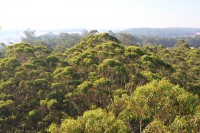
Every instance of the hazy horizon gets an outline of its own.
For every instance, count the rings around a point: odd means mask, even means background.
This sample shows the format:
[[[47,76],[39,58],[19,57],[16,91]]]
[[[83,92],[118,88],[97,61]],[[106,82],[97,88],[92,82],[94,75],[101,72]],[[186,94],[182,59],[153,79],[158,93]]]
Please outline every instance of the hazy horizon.
[[[200,1],[196,0],[185,1],[179,0],[139,0],[87,0],[83,1],[79,0],[53,0],[49,1],[45,0],[19,0],[15,1],[11,0],[1,0],[0,9],[0,26],[2,30],[15,29],[21,30],[28,29],[42,30],[55,29],[77,29],[82,28],[90,30],[93,29],[118,29],[141,28],[162,28],[179,27],[200,28],[200,18],[198,17],[200,12]]]
[[[118,31],[132,29],[200,29],[200,27],[136,27],[120,28],[102,28],[98,29],[96,28],[92,28],[88,29],[83,27],[84,28],[64,28],[66,27],[60,28],[56,28],[40,29],[35,29],[27,27],[28,28],[20,28],[22,29],[16,28],[8,29],[1,27],[0,27],[1,29],[0,30],[3,31],[20,31],[31,30],[35,30],[36,32],[39,31],[50,31],[65,30],[89,30],[87,31],[93,30],[106,31],[110,31],[114,30]]]

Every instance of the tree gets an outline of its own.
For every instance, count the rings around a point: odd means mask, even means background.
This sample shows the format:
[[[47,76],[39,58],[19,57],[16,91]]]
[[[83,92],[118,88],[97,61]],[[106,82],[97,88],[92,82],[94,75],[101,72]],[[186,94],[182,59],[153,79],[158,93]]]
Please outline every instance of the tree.
[[[3,58],[5,56],[5,52],[6,46],[5,44],[1,42],[0,45],[0,58]]]
[[[193,117],[198,110],[199,106],[199,104],[198,97],[185,91],[185,90],[174,85],[165,80],[160,80],[162,81],[153,81],[144,86],[138,87],[133,94],[133,101],[138,108],[138,112],[136,113],[140,119],[145,118],[152,120],[159,120],[154,122],[154,124],[158,122],[163,124],[165,126],[169,126],[175,122],[178,117],[187,117],[191,116]],[[196,130],[197,128],[190,125],[190,129],[189,127],[187,131]],[[189,119],[187,120],[193,121],[193,119]]]
[[[54,130],[49,131],[52,132],[58,132],[65,133],[63,132],[70,133],[79,133],[83,132],[88,133],[95,132],[102,133],[107,132],[112,133],[126,133],[130,132],[124,121],[117,119],[112,112],[107,112],[99,108],[99,109],[85,111],[84,114],[76,119],[72,119],[68,118],[64,120],[59,128],[58,127],[50,128]]]
[[[35,34],[35,30],[27,29],[29,30],[25,30],[23,33],[25,34],[25,38],[22,38],[22,41],[25,42],[32,43],[36,37]]]
[[[116,36],[120,41],[122,44],[132,46],[130,45],[135,45],[135,41],[134,43],[135,37],[133,35],[126,33],[119,33],[117,34],[116,35]]]

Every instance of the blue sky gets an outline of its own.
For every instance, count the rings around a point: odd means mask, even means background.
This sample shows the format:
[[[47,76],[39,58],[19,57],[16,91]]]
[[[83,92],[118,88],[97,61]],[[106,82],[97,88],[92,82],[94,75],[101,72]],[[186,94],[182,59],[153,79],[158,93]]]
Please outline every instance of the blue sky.
[[[3,29],[25,29],[29,28],[34,29],[52,29],[75,28],[98,29],[128,28],[143,27],[157,27],[161,28],[166,27],[196,27],[200,28],[200,0],[0,0],[0,26]]]

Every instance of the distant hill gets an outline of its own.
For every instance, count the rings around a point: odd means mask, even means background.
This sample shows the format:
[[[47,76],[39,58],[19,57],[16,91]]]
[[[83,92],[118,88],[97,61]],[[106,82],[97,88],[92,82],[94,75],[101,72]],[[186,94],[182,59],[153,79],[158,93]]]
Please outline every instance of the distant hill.
[[[131,29],[124,30],[121,32],[129,33],[133,35],[141,36],[158,37],[184,37],[193,36],[197,33],[200,32],[200,28],[129,28]]]
[[[114,32],[118,33],[120,32],[127,33],[131,34],[135,36],[143,36],[157,38],[159,37],[162,38],[170,37],[168,38],[185,37],[193,37],[199,33],[200,35],[200,28],[132,28],[125,30],[126,29],[121,29],[115,30],[117,29],[110,29]],[[4,42],[5,44],[14,43],[20,42],[22,37],[24,36],[23,31],[25,30],[7,30],[1,29],[0,32],[0,42]],[[81,28],[78,29],[68,29],[44,30],[36,30],[36,36],[42,35],[43,34],[50,33],[57,34],[66,32],[69,33],[81,33],[88,30]],[[108,29],[104,29],[106,30],[100,30],[100,32],[106,32],[110,30]]]

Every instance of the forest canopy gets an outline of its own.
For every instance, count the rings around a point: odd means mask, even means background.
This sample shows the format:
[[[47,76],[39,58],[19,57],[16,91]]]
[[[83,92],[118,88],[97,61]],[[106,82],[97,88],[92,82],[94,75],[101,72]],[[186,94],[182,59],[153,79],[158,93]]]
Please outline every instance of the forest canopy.
[[[200,106],[199,102],[200,90],[200,49],[196,48],[190,48],[186,41],[182,40],[177,41],[173,47],[166,47],[160,44],[152,45],[148,44],[138,45],[132,41],[133,38],[127,34],[123,36],[116,35],[109,33],[99,33],[94,30],[82,36],[75,34],[64,33],[57,36],[50,34],[38,37],[34,36],[34,32],[26,33],[27,35],[20,43],[9,45],[0,44],[0,128],[0,132],[22,132],[83,133],[81,132],[90,133],[94,132],[105,133],[113,133],[117,132],[121,133],[142,132],[199,132],[200,128]]]

